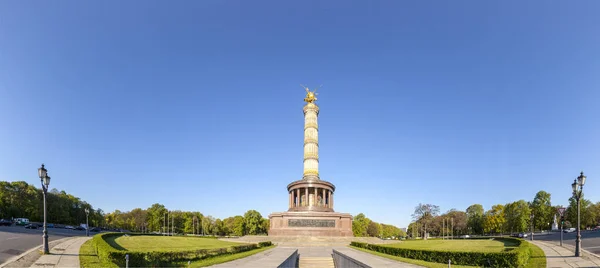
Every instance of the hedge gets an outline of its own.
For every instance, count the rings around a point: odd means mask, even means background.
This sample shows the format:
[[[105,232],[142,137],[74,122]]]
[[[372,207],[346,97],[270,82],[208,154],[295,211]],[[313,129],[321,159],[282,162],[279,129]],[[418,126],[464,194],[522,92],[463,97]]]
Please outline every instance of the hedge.
[[[107,233],[103,234],[99,234],[93,237],[93,243],[99,258],[105,261],[111,262],[121,267],[125,267],[127,253],[129,256],[129,267],[173,266],[178,262],[194,261],[226,254],[234,254],[272,245],[271,241],[262,242],[258,244],[245,244],[237,246],[233,246],[224,248],[188,250],[180,251],[133,251],[118,249],[112,246],[105,239],[125,235],[121,233]],[[144,234],[127,234],[131,236]]]
[[[272,244],[272,242],[270,241],[263,241],[265,242],[260,242],[258,243],[258,247],[264,247],[271,246]]]
[[[424,250],[414,249],[398,248],[382,245],[370,244],[358,242],[351,242],[351,246],[367,249],[390,255],[439,263],[448,263],[448,259],[452,261],[452,264],[489,267],[522,267],[528,262],[530,254],[530,249],[528,244],[518,239],[510,238],[494,238],[498,240],[511,241],[518,245],[515,249],[503,252],[472,252],[450,251]]]

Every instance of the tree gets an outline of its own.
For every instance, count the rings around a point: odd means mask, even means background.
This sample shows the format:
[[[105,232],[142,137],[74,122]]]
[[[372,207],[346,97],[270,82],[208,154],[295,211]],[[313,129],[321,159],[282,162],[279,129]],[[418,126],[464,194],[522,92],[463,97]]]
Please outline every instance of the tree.
[[[373,222],[375,221],[370,221],[367,228],[367,235],[371,237],[378,237],[380,232],[380,227],[379,223]]]
[[[595,215],[595,211],[592,206],[592,202],[589,200],[584,198],[583,193],[580,200],[580,228],[584,229],[588,227],[596,226],[599,223],[595,221],[597,216]],[[572,196],[569,200],[569,206],[566,210],[566,219],[571,222],[571,223],[575,228],[577,224],[577,200]]]
[[[362,237],[367,236],[367,231],[368,225],[370,221],[363,213],[360,213],[354,217],[353,220],[352,225],[353,233],[355,237]]]
[[[529,229],[531,210],[528,203],[524,200],[521,200],[505,205],[504,212],[504,216],[506,221],[507,231],[514,232],[525,232]]]
[[[467,219],[467,224],[471,231],[471,233],[480,234],[484,233],[483,232],[483,218],[484,210],[482,205],[480,204],[473,204],[466,209]]]
[[[446,213],[445,216],[450,219],[454,219],[453,220],[454,228],[452,234],[457,235],[467,234],[468,228],[467,230],[468,224],[467,215],[465,212],[452,209]],[[452,224],[452,220],[451,221]]]
[[[247,233],[247,234],[252,235],[256,235],[262,233],[262,216],[258,211],[254,210],[248,210],[244,215],[244,221]]]
[[[147,218],[148,224],[147,226],[149,231],[156,231],[163,232],[165,213],[166,215],[167,211],[164,205],[157,203],[153,204],[151,207],[147,209]]]
[[[222,236],[225,235],[225,227],[223,221],[219,219],[216,219],[214,225],[214,231],[213,233],[218,236]]]
[[[534,214],[534,229],[547,229],[551,227],[549,223],[552,223],[555,211],[551,204],[551,195],[544,191],[539,191],[536,195],[534,199],[531,204],[532,213]]]
[[[270,220],[266,218],[264,218],[263,217],[261,226],[262,228],[262,233],[267,234],[268,234],[268,231],[270,227]]]
[[[213,217],[209,215],[210,216],[206,216],[201,219],[201,223],[202,229],[205,235],[214,235],[214,226],[216,219]]]
[[[492,209],[487,211],[484,215],[483,220],[483,224],[484,232],[488,233],[492,233],[499,234],[503,233],[506,220],[504,216],[504,206],[500,204],[492,206]]]
[[[430,204],[423,204],[419,203],[419,205],[415,207],[415,211],[412,215],[413,219],[423,224],[424,226],[423,234],[425,239],[427,238],[427,225],[432,221],[434,217],[438,216],[439,212],[440,211],[439,206]]]
[[[600,202],[598,202],[596,203],[591,205],[588,209],[589,209],[593,212],[591,214],[595,216],[593,220],[592,221],[592,226],[598,226],[600,223]]]
[[[244,217],[240,216],[235,216],[233,219],[233,225],[232,234],[236,236],[243,236],[246,232],[246,227]]]

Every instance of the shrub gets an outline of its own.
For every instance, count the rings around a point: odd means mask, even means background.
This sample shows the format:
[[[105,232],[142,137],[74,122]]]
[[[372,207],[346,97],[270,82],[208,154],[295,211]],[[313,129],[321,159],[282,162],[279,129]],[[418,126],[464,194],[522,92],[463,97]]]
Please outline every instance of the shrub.
[[[448,259],[452,261],[452,264],[490,267],[520,267],[524,265],[528,262],[530,255],[530,249],[528,244],[518,239],[510,238],[495,238],[499,240],[509,241],[518,245],[516,249],[503,252],[474,252],[446,251],[426,250],[414,249],[398,248],[381,245],[370,244],[359,242],[351,242],[351,246],[367,249],[390,255],[439,263],[448,263]]]
[[[261,245],[253,244],[247,244],[223,248],[190,250],[178,251],[173,252],[153,251],[144,252],[140,251],[130,251],[118,248],[118,245],[111,245],[106,239],[118,237],[124,234],[121,233],[106,233],[93,236],[93,243],[96,249],[99,258],[105,261],[112,262],[121,267],[125,267],[126,259],[126,255],[129,255],[129,267],[136,267],[163,266],[170,266],[177,262],[188,261],[193,261],[208,258],[226,254],[234,254],[251,250],[256,249]],[[127,234],[130,235],[143,235],[141,234]],[[272,243],[268,241],[269,245]]]
[[[258,247],[264,247],[271,246],[272,244],[272,242],[270,241],[263,241],[265,242],[260,242],[258,243]]]

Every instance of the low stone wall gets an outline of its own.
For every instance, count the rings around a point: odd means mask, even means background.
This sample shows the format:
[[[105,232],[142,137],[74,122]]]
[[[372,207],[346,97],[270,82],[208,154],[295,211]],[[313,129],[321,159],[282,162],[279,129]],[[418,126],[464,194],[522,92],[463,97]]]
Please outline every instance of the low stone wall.
[[[371,266],[365,264],[340,252],[334,249],[333,250],[333,258],[335,266],[335,267],[354,268],[371,268]]]
[[[276,268],[296,268],[298,264],[298,251],[297,249],[282,263]]]

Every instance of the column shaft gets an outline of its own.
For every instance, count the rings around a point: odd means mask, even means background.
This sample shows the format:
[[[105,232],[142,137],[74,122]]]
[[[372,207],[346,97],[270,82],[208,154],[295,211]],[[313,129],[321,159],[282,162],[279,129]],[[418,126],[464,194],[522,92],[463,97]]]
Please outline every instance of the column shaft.
[[[308,206],[309,204],[309,191],[308,187],[305,187],[305,200],[304,198],[305,203],[302,205],[304,206]]]
[[[331,203],[331,190],[328,190],[328,197],[327,202],[328,208],[332,208]]]

